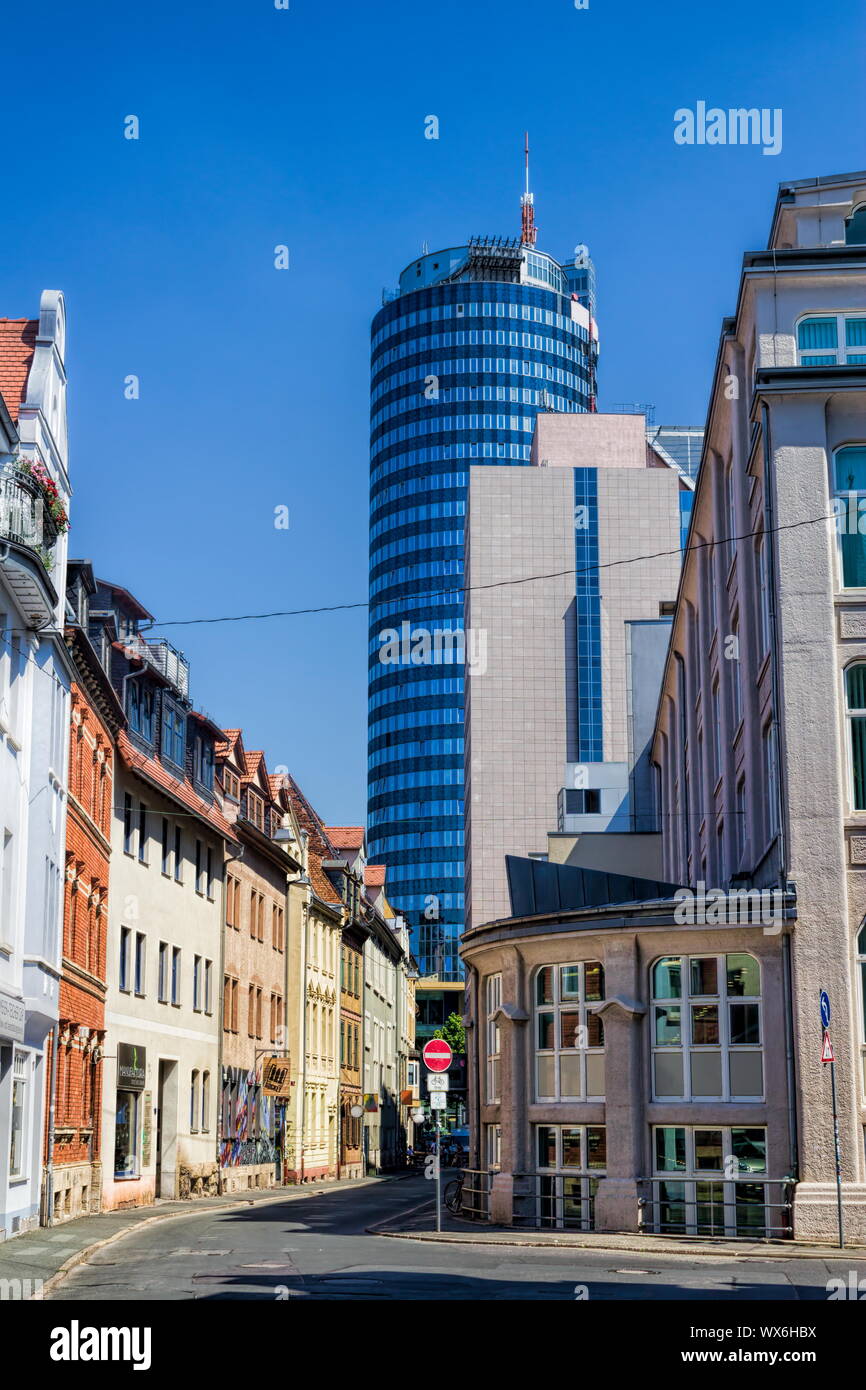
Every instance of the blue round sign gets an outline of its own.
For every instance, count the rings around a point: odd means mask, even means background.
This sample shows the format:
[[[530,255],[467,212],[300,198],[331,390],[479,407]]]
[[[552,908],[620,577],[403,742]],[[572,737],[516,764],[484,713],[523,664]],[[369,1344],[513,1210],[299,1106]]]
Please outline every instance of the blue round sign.
[[[822,1025],[825,1029],[829,1026],[831,1017],[831,1010],[829,996],[827,992],[823,990],[820,993],[820,1012]]]

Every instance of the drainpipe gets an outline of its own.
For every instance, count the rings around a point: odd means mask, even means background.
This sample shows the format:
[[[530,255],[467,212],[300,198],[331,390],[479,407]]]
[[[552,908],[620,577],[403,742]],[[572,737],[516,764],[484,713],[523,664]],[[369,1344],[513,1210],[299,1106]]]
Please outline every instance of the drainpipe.
[[[468,968],[471,985],[472,1053],[472,1073],[473,1077],[472,1098],[472,1115],[470,1127],[470,1137],[474,1141],[472,1150],[474,1167],[480,1171],[482,1164],[482,1138],[480,1110],[481,1106],[480,1063],[481,1032],[479,991],[480,987],[480,978],[478,968],[470,962],[465,962]]]
[[[52,1049],[49,1088],[49,1098],[48,1121],[44,1219],[42,1224],[47,1227],[53,1225],[53,1158],[55,1138],[56,1087],[58,1050],[59,1044],[59,1021],[55,1021],[51,1034],[51,1045]]]

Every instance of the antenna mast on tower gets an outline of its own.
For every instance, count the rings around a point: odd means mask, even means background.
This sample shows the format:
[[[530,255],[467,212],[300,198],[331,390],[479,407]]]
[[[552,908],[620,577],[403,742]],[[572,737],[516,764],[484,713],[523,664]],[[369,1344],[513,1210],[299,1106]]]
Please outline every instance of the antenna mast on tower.
[[[525,132],[525,190],[521,198],[521,244],[525,246],[535,246],[537,237],[534,215],[534,195],[530,192],[529,181],[529,147],[528,132]]]

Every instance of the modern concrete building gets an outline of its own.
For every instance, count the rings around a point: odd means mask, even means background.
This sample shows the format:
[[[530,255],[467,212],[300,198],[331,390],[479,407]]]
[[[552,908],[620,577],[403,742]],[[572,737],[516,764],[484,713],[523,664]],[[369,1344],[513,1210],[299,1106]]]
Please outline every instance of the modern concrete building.
[[[66,318],[63,295],[55,290],[42,293],[38,319],[0,320],[0,1139],[0,1240],[38,1225],[44,1145],[43,1103],[46,1092],[46,1042],[58,1019],[62,957],[69,716],[73,667],[64,642],[67,539],[70,487],[68,467],[65,358]]]
[[[866,1001],[863,994],[866,906],[866,553],[858,517],[866,497],[866,172],[781,186],[767,250],[746,255],[735,315],[723,323],[690,530],[652,745],[663,838],[663,874],[652,884],[632,878],[625,858],[617,873],[516,857],[509,861],[510,916],[471,927],[462,944],[470,981],[473,1156],[493,1219],[538,1224],[752,1236],[837,1237],[831,1083],[822,1054],[819,990],[830,993],[837,1078],[845,1228],[849,1241],[866,1237]]]
[[[555,828],[569,837],[569,855],[581,844],[577,862],[596,863],[596,843],[609,834],[656,831],[648,750],[679,574],[681,497],[691,498],[692,482],[647,446],[644,415],[543,413],[536,418],[530,468],[471,467],[468,501],[465,630],[475,661],[466,677],[466,914],[468,927],[509,914],[505,855],[548,854],[548,832]],[[648,840],[641,871],[655,878],[660,863]]]

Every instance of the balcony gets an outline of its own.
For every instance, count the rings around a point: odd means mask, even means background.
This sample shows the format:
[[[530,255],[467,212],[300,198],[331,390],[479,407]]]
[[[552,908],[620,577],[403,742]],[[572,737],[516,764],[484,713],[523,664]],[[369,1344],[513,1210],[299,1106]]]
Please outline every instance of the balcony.
[[[50,512],[42,489],[35,480],[19,469],[7,466],[0,473],[0,566],[4,578],[32,627],[40,628],[50,623],[54,617],[59,597],[49,577],[53,567],[59,530]]]
[[[165,640],[147,640],[138,633],[124,640],[124,645],[128,653],[148,663],[166,679],[183,698],[188,698],[189,686],[189,663],[181,653]]]

